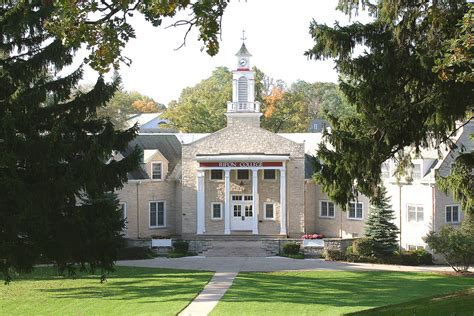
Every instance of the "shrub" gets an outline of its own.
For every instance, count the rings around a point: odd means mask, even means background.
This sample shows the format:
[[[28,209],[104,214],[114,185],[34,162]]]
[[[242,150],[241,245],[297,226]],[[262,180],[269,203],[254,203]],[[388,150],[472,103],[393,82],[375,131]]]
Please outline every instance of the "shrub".
[[[329,249],[325,251],[325,259],[331,261],[343,261],[347,259],[347,258],[346,254],[339,250],[329,250]]]
[[[174,241],[173,246],[175,252],[177,253],[184,254],[188,252],[189,247],[189,243],[186,241],[180,240],[176,240],[178,241]]]
[[[368,257],[372,255],[372,245],[369,239],[367,238],[361,238],[354,240],[352,245],[353,251],[353,253],[357,254],[361,256]]]
[[[473,222],[474,220],[466,216],[461,227],[457,229],[451,226],[443,226],[439,232],[430,232],[424,239],[428,246],[436,252],[442,255],[447,263],[457,272],[467,272],[471,263],[474,262],[474,235]]]
[[[348,255],[350,254],[354,254],[353,246],[348,246],[346,250],[346,254]]]
[[[287,243],[283,245],[283,250],[284,254],[289,255],[295,255],[299,254],[300,250],[300,245],[297,243]]]
[[[120,249],[118,256],[118,260],[130,260],[149,259],[156,257],[150,248],[142,247],[128,247]]]

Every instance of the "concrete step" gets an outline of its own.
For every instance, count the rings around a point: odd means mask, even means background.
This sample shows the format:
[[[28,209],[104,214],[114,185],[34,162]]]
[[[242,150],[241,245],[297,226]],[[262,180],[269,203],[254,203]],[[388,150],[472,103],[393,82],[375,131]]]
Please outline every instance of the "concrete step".
[[[263,257],[274,254],[270,251],[266,250],[262,241],[256,240],[223,240],[217,241],[211,241],[212,246],[207,250],[202,250],[202,255],[209,257],[227,257],[231,256],[244,257]]]

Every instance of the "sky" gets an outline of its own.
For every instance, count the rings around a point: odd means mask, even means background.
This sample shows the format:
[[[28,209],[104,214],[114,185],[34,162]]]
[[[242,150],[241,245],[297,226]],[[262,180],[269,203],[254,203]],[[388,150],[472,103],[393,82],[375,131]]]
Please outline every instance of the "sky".
[[[198,34],[196,30],[189,33],[185,46],[177,50],[184,38],[185,28],[163,27],[172,24],[173,20],[164,20],[162,27],[154,27],[141,16],[135,15],[130,22],[136,31],[136,39],[129,40],[122,54],[132,60],[131,66],[121,65],[120,72],[125,90],[136,91],[151,97],[156,101],[165,104],[178,99],[183,88],[193,86],[202,80],[209,77],[214,69],[219,66],[225,66],[232,70],[236,68],[237,58],[235,54],[241,46],[242,30],[245,30],[246,46],[252,55],[251,65],[256,66],[273,79],[281,79],[290,84],[300,79],[310,82],[337,82],[337,73],[331,60],[321,61],[309,60],[303,53],[315,44],[309,33],[309,25],[312,20],[332,26],[337,19],[342,25],[350,23],[348,16],[336,10],[337,0],[299,0],[295,1],[275,0],[233,0],[227,7],[222,20],[222,33],[219,53],[212,57],[201,51],[203,44],[197,40]],[[83,83],[91,83],[96,79],[96,73],[87,68]],[[363,22],[370,20],[366,15],[360,15],[357,19]],[[183,13],[176,18],[185,18],[187,13]]]

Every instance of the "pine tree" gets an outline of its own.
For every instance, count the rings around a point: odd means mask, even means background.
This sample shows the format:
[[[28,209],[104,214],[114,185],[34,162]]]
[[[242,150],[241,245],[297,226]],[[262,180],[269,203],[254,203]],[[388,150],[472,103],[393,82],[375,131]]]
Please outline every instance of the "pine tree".
[[[397,226],[393,223],[395,216],[390,204],[390,198],[386,196],[386,190],[383,186],[378,193],[379,194],[376,198],[372,199],[372,206],[366,223],[365,232],[366,237],[369,239],[374,257],[384,257],[392,255],[397,249],[397,236],[399,232]]]
[[[73,267],[79,265],[81,269],[101,269],[104,273],[111,270],[122,242],[122,231],[124,223],[114,192],[127,180],[127,173],[137,166],[139,159],[137,151],[123,160],[115,161],[110,159],[113,152],[124,149],[137,132],[134,128],[124,131],[115,131],[111,122],[96,116],[97,108],[103,107],[113,94],[120,82],[106,83],[101,76],[89,92],[70,95],[84,72],[79,68],[64,76],[57,75],[65,67],[72,64],[74,53],[80,45],[67,47],[44,29],[54,7],[38,0],[27,1],[10,1],[0,6],[0,27],[2,34],[0,69],[0,262],[0,269],[8,282],[12,271],[30,271],[40,257],[55,262],[60,269],[73,271]]]

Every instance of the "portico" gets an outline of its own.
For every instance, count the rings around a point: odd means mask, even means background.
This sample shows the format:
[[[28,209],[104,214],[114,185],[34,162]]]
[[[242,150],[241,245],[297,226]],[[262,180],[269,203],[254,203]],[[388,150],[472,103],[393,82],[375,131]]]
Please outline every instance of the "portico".
[[[215,172],[219,169],[223,174],[223,221],[224,225],[221,233],[226,234],[237,233],[243,231],[250,231],[255,235],[259,235],[259,223],[263,223],[263,219],[268,217],[276,211],[274,206],[269,207],[261,202],[259,191],[265,188],[259,188],[259,183],[263,186],[279,187],[279,218],[274,220],[279,220],[279,234],[287,235],[286,214],[286,163],[289,159],[289,155],[241,154],[224,154],[222,155],[197,155],[197,161],[199,165],[197,169],[197,224],[196,231],[198,235],[206,234],[206,173]],[[265,181],[265,169],[267,174],[275,173],[275,181]],[[248,173],[248,181],[239,180],[239,174],[244,175]],[[260,215],[261,205],[265,205],[268,209],[263,210],[266,214]],[[245,191],[245,185],[251,181],[251,190]],[[236,173],[235,181],[231,183],[231,173]],[[259,174],[262,175],[259,182]],[[275,182],[279,177],[279,183]]]

